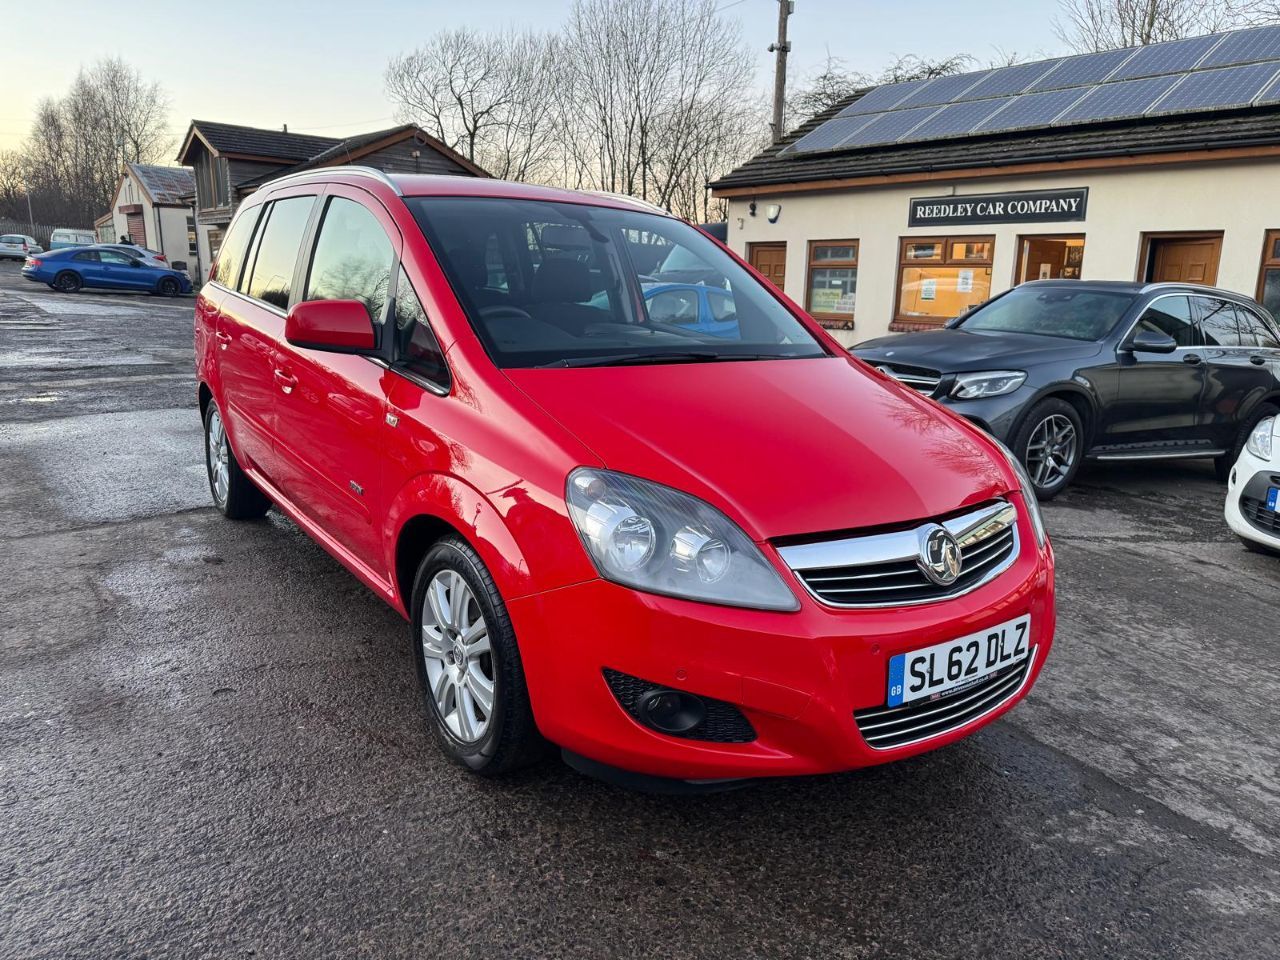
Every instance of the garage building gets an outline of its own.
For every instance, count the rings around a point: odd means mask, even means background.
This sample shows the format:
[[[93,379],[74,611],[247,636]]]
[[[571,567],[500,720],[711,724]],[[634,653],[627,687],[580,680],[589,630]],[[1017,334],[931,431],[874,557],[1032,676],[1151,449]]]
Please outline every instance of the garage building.
[[[1009,286],[1039,278],[1174,280],[1213,284],[1260,298],[1274,312],[1280,312],[1280,25],[875,87],[845,99],[712,185],[715,194],[729,199],[729,244],[849,345],[890,331],[927,330]]]

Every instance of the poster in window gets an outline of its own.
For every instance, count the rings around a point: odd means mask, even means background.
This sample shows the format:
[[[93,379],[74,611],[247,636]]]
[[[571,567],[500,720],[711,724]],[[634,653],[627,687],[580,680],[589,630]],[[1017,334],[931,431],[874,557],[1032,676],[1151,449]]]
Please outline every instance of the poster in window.
[[[815,313],[832,313],[841,312],[840,304],[841,300],[840,291],[837,287],[826,289],[814,289],[811,294],[811,311]]]
[[[962,293],[971,293],[973,290],[973,282],[974,272],[970,269],[962,269],[958,271],[957,284],[957,292]]]
[[[928,301],[936,301],[937,279],[926,279],[921,282],[921,300]]]

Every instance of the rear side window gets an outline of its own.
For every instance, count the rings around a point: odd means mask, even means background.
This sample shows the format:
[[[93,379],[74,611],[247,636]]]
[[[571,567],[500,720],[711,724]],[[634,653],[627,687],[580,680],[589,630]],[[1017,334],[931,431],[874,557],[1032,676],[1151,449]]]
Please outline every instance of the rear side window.
[[[1234,304],[1214,298],[1200,297],[1192,297],[1192,303],[1198,314],[1198,318],[1205,344],[1209,346],[1240,346],[1241,342]]]
[[[436,384],[446,387],[450,381],[442,350],[428,323],[425,311],[405,272],[401,269],[399,273],[395,303],[395,318],[397,342],[397,366],[415,373]]]
[[[1167,334],[1181,347],[1201,346],[1200,332],[1195,323],[1189,300],[1186,296],[1168,296],[1158,298],[1146,310],[1138,322],[1135,332],[1147,330]]]
[[[1280,343],[1268,325],[1259,315],[1245,307],[1237,305],[1237,312],[1243,341],[1246,346],[1253,346],[1265,348],[1275,348],[1280,347]]]
[[[71,258],[75,261],[88,262],[99,262],[99,255],[97,251],[83,251],[76,254]]]
[[[311,195],[274,201],[271,205],[253,263],[251,278],[248,284],[247,295],[283,310],[287,308],[290,300],[292,279],[298,255],[314,201]]]
[[[243,212],[232,225],[218,253],[216,271],[214,279],[217,283],[232,289],[236,289],[245,257],[261,208],[255,207]]]
[[[355,299],[364,304],[373,323],[382,323],[394,257],[394,249],[385,231],[372,212],[358,202],[336,196],[329,200],[321,223],[303,300]]]

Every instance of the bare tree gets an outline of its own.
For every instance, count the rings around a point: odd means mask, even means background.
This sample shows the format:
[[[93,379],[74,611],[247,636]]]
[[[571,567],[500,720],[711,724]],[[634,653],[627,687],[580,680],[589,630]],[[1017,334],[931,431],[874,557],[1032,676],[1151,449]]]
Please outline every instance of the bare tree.
[[[1060,0],[1060,13],[1053,23],[1055,35],[1077,52],[1090,52],[1155,43],[1277,20],[1277,4],[1268,0],[1127,0]]]
[[[554,98],[547,95],[556,71],[557,41],[555,37],[529,32],[479,33],[466,27],[438,33],[422,46],[389,62],[385,75],[386,88],[402,119],[421,125],[439,139],[502,179],[535,179],[542,173],[555,146],[554,130],[556,121]]]
[[[106,209],[117,184],[123,162],[153,163],[167,156],[173,144],[167,128],[168,101],[157,83],[145,81],[136,70],[120,59],[108,58],[80,71],[67,94],[59,99],[47,98],[38,105],[30,135],[23,145],[17,167],[25,189],[44,219],[87,226]]]

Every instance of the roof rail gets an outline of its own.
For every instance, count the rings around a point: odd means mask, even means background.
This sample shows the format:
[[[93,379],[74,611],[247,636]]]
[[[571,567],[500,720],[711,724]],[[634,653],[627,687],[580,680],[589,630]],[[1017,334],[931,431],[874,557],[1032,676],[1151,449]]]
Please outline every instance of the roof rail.
[[[589,195],[629,202],[634,205],[660,213],[669,215],[669,211],[654,203],[628,194],[616,192],[597,190],[585,190],[580,192]]]
[[[386,173],[381,170],[372,167],[361,165],[341,165],[337,166],[320,167],[285,175],[271,180],[261,185],[261,189],[296,180],[303,180],[307,178],[330,176],[335,174],[367,176],[378,181],[392,190],[398,196],[404,196],[398,185],[394,183]]]

